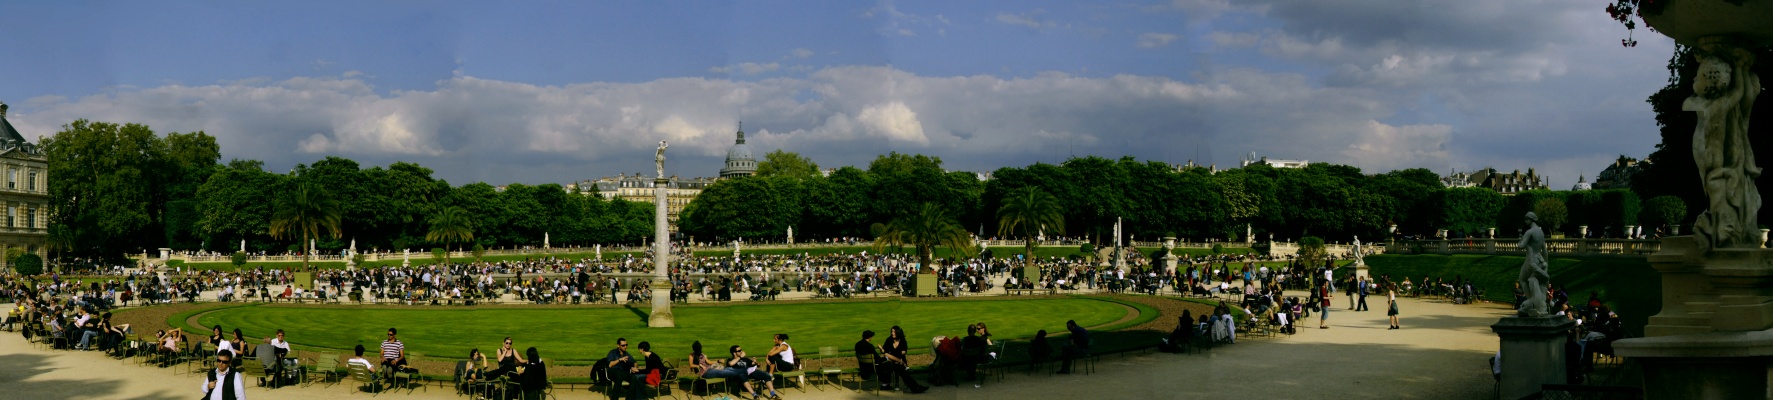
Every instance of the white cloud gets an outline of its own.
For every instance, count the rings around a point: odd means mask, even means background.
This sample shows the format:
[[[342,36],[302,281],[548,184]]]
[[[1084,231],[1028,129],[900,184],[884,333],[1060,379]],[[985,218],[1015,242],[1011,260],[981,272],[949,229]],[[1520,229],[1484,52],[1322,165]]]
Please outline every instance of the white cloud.
[[[749,62],[734,65],[711,67],[709,72],[726,74],[736,72],[745,75],[756,75],[781,69],[782,66],[778,63],[762,63]]]
[[[1021,14],[1000,13],[996,15],[995,20],[1001,23],[1020,26],[1035,29],[1041,29],[1047,26],[1046,24],[1029,15]]]
[[[902,102],[893,102],[885,104],[876,105],[865,108],[857,115],[856,120],[864,125],[869,134],[885,137],[892,140],[915,143],[921,145],[929,145],[929,139],[925,136],[923,127],[915,112],[911,110]]]
[[[1382,171],[1402,168],[1421,167],[1442,172],[1449,164],[1449,154],[1447,147],[1451,137],[1452,127],[1444,124],[1393,126],[1369,119],[1364,129],[1344,148],[1342,155],[1348,160],[1354,160],[1361,168]]]
[[[1142,48],[1154,48],[1163,47],[1177,40],[1179,36],[1175,34],[1165,33],[1143,33],[1137,38],[1136,46]]]
[[[815,54],[812,50],[804,48],[797,48],[790,51],[789,55],[794,58],[798,58],[802,59],[811,57]]]

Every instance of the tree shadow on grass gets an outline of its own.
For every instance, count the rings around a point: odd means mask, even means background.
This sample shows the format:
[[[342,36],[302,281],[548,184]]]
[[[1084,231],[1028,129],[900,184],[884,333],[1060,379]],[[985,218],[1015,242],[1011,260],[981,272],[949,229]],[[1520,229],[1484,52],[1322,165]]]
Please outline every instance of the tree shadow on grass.
[[[78,380],[44,379],[32,379],[55,370],[46,367],[42,357],[25,354],[0,355],[0,384],[5,393],[2,397],[18,399],[81,398],[113,398],[166,399],[187,398],[191,396],[174,396],[170,393],[122,393],[123,382],[119,379],[106,377],[106,370],[90,370],[90,378]],[[193,389],[198,385],[192,384]]]

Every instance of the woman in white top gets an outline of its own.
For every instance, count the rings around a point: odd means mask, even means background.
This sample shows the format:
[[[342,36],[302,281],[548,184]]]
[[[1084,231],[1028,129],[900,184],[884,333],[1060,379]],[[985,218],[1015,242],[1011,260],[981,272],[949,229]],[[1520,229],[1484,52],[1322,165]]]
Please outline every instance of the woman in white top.
[[[796,361],[793,349],[786,341],[789,339],[789,335],[782,333],[778,333],[773,336],[775,344],[767,354],[768,359],[776,366],[776,372],[785,372],[794,371],[796,366]]]

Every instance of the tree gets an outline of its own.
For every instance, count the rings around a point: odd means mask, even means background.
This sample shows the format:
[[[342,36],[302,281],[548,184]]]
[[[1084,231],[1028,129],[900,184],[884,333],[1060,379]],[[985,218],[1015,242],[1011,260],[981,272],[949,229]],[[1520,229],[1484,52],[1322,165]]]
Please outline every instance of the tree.
[[[1502,195],[1493,190],[1485,188],[1468,187],[1466,188],[1449,188],[1440,192],[1440,202],[1441,208],[1439,226],[1452,231],[1471,234],[1497,227],[1497,217],[1503,208],[1506,201]]]
[[[972,244],[967,232],[956,223],[940,206],[933,203],[924,203],[915,212],[886,224],[881,233],[875,240],[874,245],[876,251],[881,251],[890,246],[900,247],[909,246],[914,248],[920,264],[919,274],[934,271],[931,262],[934,247],[945,247],[957,252],[971,249]]]
[[[1667,195],[1651,198],[1643,210],[1643,222],[1657,226],[1677,224],[1684,220],[1687,214],[1687,208],[1685,203],[1680,197]]]
[[[311,251],[306,251],[306,245],[316,238],[328,233],[335,238],[341,237],[342,214],[339,202],[333,198],[320,187],[310,182],[297,183],[294,188],[277,198],[275,211],[269,227],[271,236],[278,239],[296,237],[302,240],[303,268],[307,269]]]
[[[1317,265],[1322,261],[1327,259],[1327,254],[1324,240],[1318,237],[1312,236],[1305,236],[1300,239],[1299,243],[1300,247],[1298,251],[1298,255],[1308,266]]]
[[[766,154],[763,161],[758,162],[756,173],[760,177],[781,176],[795,178],[807,178],[821,175],[817,164],[797,153],[784,151],[779,149]]]
[[[1012,196],[1004,199],[1003,203],[997,211],[998,236],[1015,237],[1024,237],[1026,260],[1031,265],[1035,257],[1033,253],[1037,237],[1050,231],[1054,235],[1064,235],[1064,211],[1056,198],[1037,187],[1030,186],[1014,191]]]
[[[1556,198],[1544,198],[1536,202],[1533,208],[1533,212],[1537,215],[1539,224],[1543,225],[1547,231],[1556,231],[1556,229],[1567,221],[1568,211],[1564,202]]]
[[[465,211],[457,207],[446,207],[431,216],[428,220],[430,228],[425,237],[428,241],[444,243],[446,247],[451,243],[469,241],[473,239],[472,226]],[[443,257],[445,265],[449,264],[447,252],[445,252]]]
[[[43,261],[41,257],[34,253],[25,253],[13,259],[12,264],[17,272],[21,275],[29,276],[43,273]]]
[[[475,257],[476,261],[480,261],[484,256],[486,252],[485,247],[478,243],[475,243],[471,248],[472,255]]]
[[[231,263],[236,267],[241,267],[245,265],[248,261],[249,257],[245,252],[237,251],[231,254]]]

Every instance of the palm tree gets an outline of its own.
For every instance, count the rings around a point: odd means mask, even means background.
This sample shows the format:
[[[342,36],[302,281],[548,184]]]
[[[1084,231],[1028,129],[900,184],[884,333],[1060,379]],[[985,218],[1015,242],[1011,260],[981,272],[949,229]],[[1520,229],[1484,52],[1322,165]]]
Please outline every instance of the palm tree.
[[[64,256],[66,252],[72,251],[75,243],[74,233],[68,225],[62,224],[53,224],[48,227],[45,249],[56,255],[51,259],[55,261],[54,265],[59,265],[61,261],[61,256]]]
[[[968,251],[972,244],[967,232],[939,206],[933,203],[925,203],[917,211],[910,215],[897,219],[886,225],[880,234],[876,237],[874,246],[877,252],[891,246],[909,246],[915,249],[920,265],[919,274],[933,270],[930,263],[933,256],[933,249],[939,246],[958,251]]]
[[[315,237],[328,232],[335,238],[341,237],[342,212],[340,202],[333,198],[320,187],[310,182],[304,182],[275,200],[275,208],[269,228],[272,238],[282,239],[300,236],[303,245],[310,243]],[[303,251],[303,268],[307,269],[311,251]]]
[[[1019,236],[1025,238],[1025,261],[1031,265],[1034,260],[1033,252],[1038,235],[1043,234],[1045,230],[1052,230],[1056,234],[1063,234],[1064,228],[1063,208],[1055,197],[1032,185],[1015,191],[1003,199],[1003,203],[997,211],[998,223],[998,235],[1008,237]]]
[[[458,207],[447,207],[440,210],[428,218],[430,228],[425,238],[429,241],[445,243],[444,264],[448,266],[449,262],[447,247],[449,243],[469,241],[473,239],[472,227],[466,211]]]

